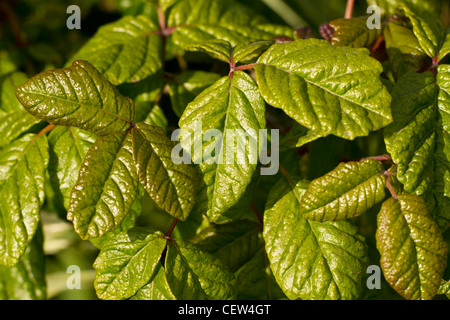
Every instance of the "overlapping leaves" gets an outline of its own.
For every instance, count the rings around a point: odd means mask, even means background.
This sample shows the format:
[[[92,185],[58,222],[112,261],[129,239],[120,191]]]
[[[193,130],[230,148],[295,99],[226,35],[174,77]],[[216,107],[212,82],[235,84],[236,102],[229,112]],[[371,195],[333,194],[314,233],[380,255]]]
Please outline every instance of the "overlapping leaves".
[[[161,128],[142,124],[134,125],[134,105],[132,100],[123,96],[87,61],[75,61],[71,67],[42,73],[32,78],[17,89],[17,95],[27,110],[38,118],[60,125],[69,126],[69,129],[59,129],[51,135],[53,155],[61,157],[61,165],[71,163],[68,167],[69,172],[57,172],[52,174],[55,184],[63,184],[63,188],[59,188],[65,205],[68,210],[68,219],[73,221],[76,230],[82,238],[100,237],[106,233],[118,227],[129,212],[136,197],[139,181],[158,205],[177,218],[186,219],[195,201],[195,175],[193,169],[185,164],[175,165],[170,158],[173,145]],[[62,155],[60,149],[69,146],[73,147],[77,157],[68,160],[66,155]],[[83,133],[80,128],[101,135],[92,146],[94,137],[88,133]],[[79,168],[80,173],[75,184],[73,178]],[[72,188],[70,206],[67,199],[68,193]]]

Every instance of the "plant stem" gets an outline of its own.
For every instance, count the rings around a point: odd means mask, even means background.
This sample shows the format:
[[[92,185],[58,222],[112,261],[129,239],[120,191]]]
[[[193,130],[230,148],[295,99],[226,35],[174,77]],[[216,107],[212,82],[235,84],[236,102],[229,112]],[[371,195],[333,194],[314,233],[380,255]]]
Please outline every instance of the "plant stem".
[[[254,204],[255,203],[251,203],[251,209],[257,218],[259,222],[260,226],[263,226],[263,218],[262,216]]]
[[[236,66],[234,70],[236,71],[239,70],[245,70],[255,68],[253,67],[257,64],[255,63],[250,63],[252,64],[242,65],[237,67]]]
[[[352,18],[354,6],[355,0],[347,0],[347,4],[345,14],[345,19],[349,19]]]
[[[46,133],[47,133],[52,130],[55,126],[56,125],[50,124],[48,125],[39,132],[37,133],[36,137],[38,137]]]
[[[172,233],[178,221],[178,218],[174,218],[166,234],[165,233],[165,238],[170,239]]]

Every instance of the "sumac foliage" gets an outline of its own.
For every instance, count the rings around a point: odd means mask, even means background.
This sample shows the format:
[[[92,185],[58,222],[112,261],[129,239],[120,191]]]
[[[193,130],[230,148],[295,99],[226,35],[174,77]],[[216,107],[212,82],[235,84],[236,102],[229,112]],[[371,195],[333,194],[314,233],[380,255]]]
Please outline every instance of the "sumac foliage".
[[[95,271],[94,290],[99,299],[430,299],[448,296],[448,250],[450,218],[450,38],[448,17],[440,14],[447,1],[368,1],[367,5],[377,5],[381,12],[379,28],[368,28],[365,6],[360,16],[347,14],[321,25],[314,16],[287,23],[267,10],[245,5],[246,1],[222,0],[138,0],[117,2],[122,17],[103,25],[68,58],[27,74],[9,51],[0,51],[0,297],[7,299],[46,299],[45,262],[50,257],[46,247],[48,216],[57,219],[77,235],[74,243],[88,245],[96,256],[91,265]],[[367,287],[369,265],[380,266],[380,289]],[[312,1],[285,1],[278,1],[298,14]],[[228,151],[238,151],[229,163]],[[163,217],[164,223],[154,223],[155,216]],[[317,10],[325,2],[317,1]]]

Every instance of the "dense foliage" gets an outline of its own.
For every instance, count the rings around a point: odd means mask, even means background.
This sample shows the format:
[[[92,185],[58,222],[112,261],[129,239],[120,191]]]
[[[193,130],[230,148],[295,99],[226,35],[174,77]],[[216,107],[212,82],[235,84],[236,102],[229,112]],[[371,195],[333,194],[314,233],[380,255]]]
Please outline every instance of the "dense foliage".
[[[81,277],[90,277],[89,269],[95,269],[93,287],[99,299],[445,299],[450,294],[448,261],[450,214],[450,31],[450,5],[445,1],[370,0],[351,14],[351,1],[332,1],[337,7],[328,8],[331,17],[315,12],[329,1],[273,0],[269,7],[258,1],[186,0],[80,1],[83,23],[102,16],[91,35],[65,28],[65,7],[47,0],[45,8],[59,12],[54,21],[43,22],[42,33],[20,22],[38,19],[39,1],[3,1],[0,14],[8,24],[0,53],[0,299],[38,299],[66,297],[49,280],[66,284],[68,265],[82,265]],[[381,10],[380,28],[368,28],[366,6],[377,5]],[[370,266],[381,266],[379,288],[368,287]],[[52,225],[61,228],[56,240]]]

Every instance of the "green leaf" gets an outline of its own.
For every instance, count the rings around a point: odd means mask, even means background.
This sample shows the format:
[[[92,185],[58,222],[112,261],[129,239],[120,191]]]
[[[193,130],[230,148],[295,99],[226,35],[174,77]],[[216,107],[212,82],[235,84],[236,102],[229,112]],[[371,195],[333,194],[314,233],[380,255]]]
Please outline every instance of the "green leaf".
[[[432,14],[438,15],[441,11],[441,0],[430,0],[426,1],[420,0],[367,0],[368,5],[376,5],[381,7],[382,13],[385,17],[396,13],[399,6],[405,4],[410,7],[414,7],[424,11],[426,11]]]
[[[120,92],[125,96],[130,98],[134,101],[135,107],[135,112],[134,121],[135,123],[147,120],[146,119],[154,109],[155,106],[159,101],[163,93],[165,81],[161,74],[157,76],[148,78],[143,80],[136,83],[126,83],[121,85],[117,87]]]
[[[324,136],[331,134],[348,139],[368,135],[369,131],[378,130],[391,122],[390,105],[391,97],[379,78],[382,68],[380,63],[370,57],[367,49],[336,47],[324,40],[309,39],[293,41],[288,43],[275,44],[259,58],[255,67],[257,81],[260,91],[266,102],[275,107],[281,109],[289,116],[305,127],[310,129],[314,134]]]
[[[92,147],[88,151],[81,167],[78,179],[72,191],[67,219],[73,222],[75,230],[82,239],[97,238],[119,226],[128,213],[137,195],[138,181],[133,156],[131,136],[128,131],[114,133],[98,138]]]
[[[72,126],[87,130],[100,135],[104,135],[112,132],[125,130],[130,124],[134,117],[134,105],[130,99],[122,96],[113,85],[106,80],[91,64],[85,61],[75,61],[70,68],[47,71],[34,76],[16,90],[17,97],[28,112],[40,119],[51,123],[55,125]]]
[[[45,258],[43,250],[43,240],[42,231],[39,227],[31,242],[15,266],[9,268],[0,266],[0,300],[42,300],[46,298],[46,294],[47,288],[45,276]]]
[[[381,255],[381,265],[385,278],[396,291],[407,299],[421,299],[426,300],[431,299],[437,294],[446,265],[448,251],[447,246],[437,225],[433,220],[422,198],[414,195],[400,194],[397,199],[391,198],[384,202],[378,217],[378,226],[376,236],[378,249]]]
[[[280,142],[280,150],[290,149],[297,148],[316,140],[322,137],[321,136],[295,122],[289,130],[286,135],[284,135]]]
[[[0,76],[2,76],[17,70],[17,68],[12,58],[12,53],[8,51],[4,50],[0,51]]]
[[[434,17],[429,13],[425,11],[403,5],[402,9],[405,14],[410,20],[412,24],[414,33],[417,38],[420,45],[426,54],[431,58],[433,58],[438,55],[441,44],[444,37],[444,32],[443,28],[438,19]]]
[[[235,272],[238,292],[237,299],[249,300],[260,300],[264,299],[271,300],[286,299],[286,297],[278,285],[270,269],[268,260],[263,246],[261,247],[257,253],[245,264],[240,269]]]
[[[90,238],[89,241],[96,247],[101,250],[102,250],[108,245],[112,242],[114,242],[118,234],[122,233],[131,229],[135,227],[138,219],[141,215],[143,210],[142,195],[138,195],[135,199],[128,213],[118,227],[106,233],[100,238]],[[144,193],[142,186],[139,186],[139,193]]]
[[[450,281],[448,281],[442,280],[441,283],[440,288],[439,286],[438,294],[444,294],[448,297],[450,297]]]
[[[260,229],[258,224],[254,222],[246,220],[240,220],[226,224],[212,225],[204,229],[191,240],[199,248],[214,255],[227,265],[232,272],[236,271],[252,258],[263,245]]]
[[[241,71],[235,71],[232,77],[227,76],[220,79],[213,85],[205,90],[188,105],[179,122],[180,128],[185,131],[185,135],[181,134],[181,142],[184,149],[189,151],[194,163],[200,163],[199,168],[203,176],[197,199],[198,209],[206,215],[211,222],[220,219],[220,215],[237,203],[241,198],[250,182],[257,165],[253,156],[258,154],[257,145],[259,129],[265,128],[265,107],[263,99],[258,93],[256,85],[249,75]],[[202,135],[210,129],[216,129],[217,136],[208,138]],[[227,153],[227,143],[231,151]],[[246,136],[250,137],[250,144],[247,140]],[[197,148],[198,144],[202,148]]]
[[[394,122],[385,129],[385,140],[387,149],[397,166],[397,178],[404,186],[405,192],[431,198],[429,202],[429,209],[435,217],[439,217],[444,220],[440,224],[445,230],[450,224],[449,210],[450,206],[450,185],[449,181],[450,173],[449,157],[450,153],[450,135],[449,131],[450,121],[448,114],[450,103],[450,88],[448,81],[450,74],[450,66],[444,65],[438,67],[437,79],[437,87],[433,74],[429,72],[420,74],[409,73],[399,79],[392,93],[393,97],[392,107]]]
[[[450,55],[450,30],[447,30],[446,34],[441,47],[439,53],[437,61],[439,62],[445,58],[449,53]]]
[[[175,297],[179,300],[225,300],[234,299],[236,295],[235,277],[219,259],[206,252],[201,250],[191,243],[180,240],[174,242],[169,242],[165,263],[165,269],[167,281]]]
[[[215,39],[204,42],[201,42],[189,45],[186,50],[195,52],[199,52],[198,51],[207,53],[214,58],[228,63],[231,61],[232,54],[233,50],[233,46],[227,41],[219,39]]]
[[[40,219],[39,211],[44,201],[44,181],[49,159],[48,152],[48,143],[45,135],[38,136],[34,134],[28,134],[16,140],[2,149],[0,155],[0,264],[9,267],[13,266],[17,263],[32,239],[34,235]]]
[[[192,51],[202,51],[207,53],[213,57],[227,63],[232,63],[236,64],[240,62],[249,62],[260,55],[263,52],[276,42],[272,40],[264,40],[258,41],[248,40],[240,43],[234,47],[227,41],[217,39],[208,41],[194,44],[187,47],[187,50]]]
[[[355,17],[357,18],[345,19],[338,19],[334,20],[329,23],[334,30],[333,35],[331,39],[331,43],[336,46],[346,46],[359,48],[362,47],[367,47],[371,45],[376,41],[378,37],[382,32],[382,30],[375,28],[370,30],[367,26],[367,17]]]
[[[166,278],[164,269],[160,263],[158,263],[153,275],[149,282],[138,290],[135,295],[131,297],[131,300],[175,300],[176,298],[172,293]]]
[[[16,97],[14,93],[18,85],[27,80],[26,74],[14,72],[0,77],[0,147],[8,144],[25,132],[29,130],[35,124],[39,123],[39,119],[37,119],[24,110],[24,109]]]
[[[89,60],[112,84],[117,85],[126,82],[133,82],[141,80],[158,72],[162,66],[162,42],[157,21],[152,21],[149,17],[142,15],[134,17],[130,16],[126,16],[114,22],[101,26],[97,32],[74,56],[71,60]]]
[[[384,34],[387,52],[390,64],[390,66],[395,77],[397,79],[408,71],[415,72],[421,70],[426,65],[428,57],[421,47],[412,30],[394,20],[388,23],[385,29]]]
[[[288,28],[279,27],[277,28],[269,28],[262,17],[254,14],[250,10],[233,0],[226,1],[218,0],[185,0],[177,3],[170,11],[168,19],[168,27],[174,29],[170,41],[183,49],[194,43],[202,43],[214,39],[224,40],[229,42],[234,46],[244,41],[254,39],[269,40],[275,36],[274,33],[283,34],[288,33]]]
[[[233,48],[233,61],[235,64],[239,63],[248,63],[252,61],[265,51],[272,45],[276,42],[272,40],[267,40],[255,41],[249,40],[244,42],[240,43]]]
[[[97,137],[95,134],[73,127],[55,127],[48,136],[50,157],[49,170],[49,174],[55,193],[55,200],[59,208],[63,208],[67,211],[69,207],[71,192],[77,181],[80,168],[83,161],[89,149],[94,143]]]
[[[178,117],[181,117],[187,105],[194,100],[197,95],[220,79],[220,75],[216,73],[200,71],[186,71],[177,75],[171,79],[169,79],[168,88],[173,110]]]
[[[172,149],[174,145],[165,135],[161,127],[151,126],[144,123],[139,123],[132,129],[133,153],[133,157],[136,164],[139,181],[158,206],[171,215],[183,221],[186,220],[195,202],[196,186],[197,177],[193,167],[185,163],[175,164],[171,157]]]
[[[100,253],[94,263],[94,267],[96,271],[96,276],[94,284],[96,292],[99,298],[109,300],[130,298],[150,280],[158,266],[160,258],[166,246],[166,241],[161,233],[141,228],[136,228],[121,233],[114,237],[109,245],[106,245]]]
[[[342,163],[332,171],[323,176],[312,181],[303,195],[301,199],[299,212],[307,219],[317,221],[334,221],[343,220],[356,217],[367,211],[376,204],[382,201],[385,196],[385,178],[382,172],[384,169],[379,161],[370,159],[358,162],[354,162]]]
[[[266,250],[274,276],[283,291],[289,299],[356,299],[360,296],[362,288],[362,273],[368,260],[366,246],[363,237],[358,233],[358,229],[347,221],[333,222],[321,222],[309,221],[303,217],[299,210],[302,196],[309,185],[297,178],[292,177],[288,179],[283,179],[273,186],[268,197],[264,214],[264,237]]]

